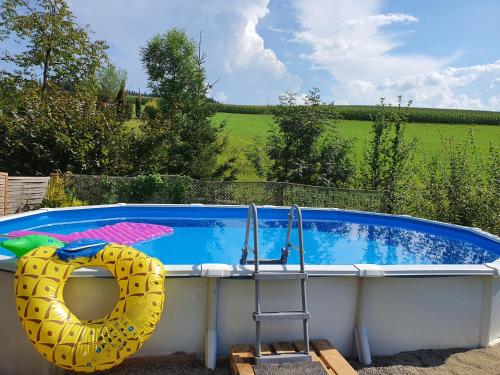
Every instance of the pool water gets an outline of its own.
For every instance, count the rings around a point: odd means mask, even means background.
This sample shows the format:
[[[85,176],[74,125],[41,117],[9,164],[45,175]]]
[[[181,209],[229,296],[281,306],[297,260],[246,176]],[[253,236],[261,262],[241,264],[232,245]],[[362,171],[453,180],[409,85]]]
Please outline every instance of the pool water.
[[[463,239],[459,236],[444,236],[435,231],[405,226],[383,225],[379,223],[370,223],[365,220],[352,221],[344,220],[304,219],[304,243],[306,264],[325,265],[344,265],[361,263],[385,265],[408,264],[480,264],[494,261],[500,257],[500,245],[495,241],[488,242],[488,246]],[[241,217],[217,218],[201,218],[137,217],[114,219],[99,219],[80,222],[51,223],[22,228],[63,234],[90,229],[123,221],[152,223],[173,227],[174,234],[162,237],[149,241],[133,244],[136,248],[152,256],[159,258],[163,263],[172,265],[214,263],[239,264],[245,233],[246,219],[244,213]],[[264,219],[259,219],[259,249],[261,258],[279,258],[286,239],[287,223],[285,219]],[[298,264],[298,251],[291,250],[288,264]],[[293,229],[292,244],[298,245],[297,230]],[[11,255],[8,251],[0,247],[0,254]],[[3,228],[0,222],[0,234]],[[249,246],[253,249],[253,240]]]

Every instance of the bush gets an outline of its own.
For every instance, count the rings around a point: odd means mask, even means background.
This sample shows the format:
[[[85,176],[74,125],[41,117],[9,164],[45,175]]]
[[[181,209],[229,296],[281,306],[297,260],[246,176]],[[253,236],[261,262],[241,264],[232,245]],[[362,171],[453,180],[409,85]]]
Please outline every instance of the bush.
[[[346,140],[342,138],[336,133],[334,129],[330,129],[329,135],[323,137],[319,146],[318,157],[317,161],[319,165],[316,183],[322,186],[331,186],[336,187],[345,186],[354,174],[355,172],[355,167],[349,157],[350,152],[353,144],[353,140]]]
[[[19,105],[13,112],[0,114],[0,148],[1,152],[0,169],[14,175],[47,175],[56,170],[95,174],[104,173],[114,173],[118,165],[122,164],[121,149],[123,147],[124,121],[116,115],[114,104],[103,104],[97,105],[95,97],[82,94],[71,94],[56,87],[49,87],[43,99],[38,84],[24,88],[19,94]]]
[[[15,110],[19,104],[18,82],[15,78],[6,76],[7,77],[2,77],[0,72],[0,114],[8,114]]]
[[[109,64],[106,66],[102,67],[98,70],[96,75],[97,87],[97,94],[99,101],[111,103],[115,99],[121,88],[123,82],[126,82],[127,76],[127,72],[113,64]]]
[[[365,149],[363,164],[361,170],[361,186],[366,189],[384,191],[384,199],[385,211],[391,213],[395,212],[400,204],[401,190],[407,181],[410,164],[417,141],[409,142],[405,139],[405,126],[408,119],[408,111],[411,103],[408,103],[408,107],[403,107],[401,97],[399,97],[397,107],[388,106],[382,97],[376,113],[372,127],[372,139]]]
[[[339,118],[333,105],[321,105],[319,89],[312,89],[305,99],[305,105],[297,105],[297,94],[293,93],[280,97],[280,105],[276,106],[273,113],[274,120],[279,128],[269,136],[267,144],[268,148],[267,152],[272,164],[268,172],[268,178],[282,182],[289,182],[314,185],[339,186],[345,185],[353,173],[354,168],[348,156],[352,143],[341,138],[335,130],[335,121]]]
[[[443,147],[447,150],[440,159],[435,157],[423,162],[421,166],[416,167],[415,176],[405,191],[405,204],[401,208],[401,212],[431,219],[453,223],[461,225],[477,227],[495,234],[500,234],[500,173],[498,167],[500,163],[500,150],[492,146],[488,160],[478,159],[475,146],[472,132],[467,142],[457,142],[451,138],[443,140]]]
[[[188,203],[191,192],[196,181],[187,177],[179,176],[163,176],[155,174],[132,177],[89,176],[84,175],[70,176],[67,181],[72,190],[78,192],[78,197],[87,201],[91,204],[139,203]]]
[[[123,184],[118,188],[117,195],[120,202],[124,202],[147,203],[156,194],[164,189],[166,185],[161,176],[157,174],[150,175],[140,175],[133,179],[127,180],[128,184]]]
[[[48,190],[42,202],[42,207],[51,207],[49,208],[65,207],[82,206],[87,204],[83,201],[78,199],[74,196],[74,192],[70,189],[69,184],[69,175],[63,176],[57,174],[49,180]]]
[[[146,102],[144,110],[146,117],[151,118],[155,118],[159,110],[158,108],[158,104],[157,100],[150,100]]]
[[[122,177],[73,175],[69,177],[68,185],[78,198],[86,201],[90,204],[137,203],[193,203],[216,204],[246,204],[250,203],[280,205],[290,205],[295,203],[315,207],[332,207],[365,210],[380,211],[382,194],[376,191],[355,190],[274,182],[202,181],[183,176],[153,175],[145,175],[138,177]]]
[[[265,141],[263,141],[261,137],[255,137],[252,144],[248,145],[244,150],[245,156],[250,163],[254,167],[256,174],[260,177],[265,177],[268,169],[266,157]]]

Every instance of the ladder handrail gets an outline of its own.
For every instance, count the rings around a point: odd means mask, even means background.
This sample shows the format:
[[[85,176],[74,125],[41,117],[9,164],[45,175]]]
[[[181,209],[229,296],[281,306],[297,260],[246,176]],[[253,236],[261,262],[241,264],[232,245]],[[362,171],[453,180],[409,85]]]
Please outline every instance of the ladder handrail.
[[[299,244],[300,266],[300,272],[305,273],[304,245],[303,236],[303,221],[301,209],[297,204],[293,204],[290,209],[288,216],[288,225],[286,242],[285,249],[287,252],[291,247],[291,235],[295,213],[297,213],[297,229]],[[309,338],[308,321],[304,319],[303,323],[304,345],[305,343],[304,352],[308,355],[310,351],[309,344]],[[306,279],[301,279],[302,310],[305,314],[307,311]]]
[[[295,217],[295,212],[297,212],[297,217],[298,221],[297,225],[298,233],[299,244],[300,266],[300,272],[305,273],[304,258],[304,254],[303,231],[303,222],[301,208],[297,204],[291,205],[288,215],[287,237],[286,239],[285,250],[288,251],[292,247],[291,242],[291,235],[294,217]]]
[[[258,266],[259,261],[258,242],[258,221],[257,208],[255,204],[251,203],[248,208],[247,215],[246,231],[245,236],[245,240],[243,249],[242,260],[246,261],[248,255],[250,235],[250,230],[253,218],[253,228],[254,250],[255,272],[258,272],[259,264]]]

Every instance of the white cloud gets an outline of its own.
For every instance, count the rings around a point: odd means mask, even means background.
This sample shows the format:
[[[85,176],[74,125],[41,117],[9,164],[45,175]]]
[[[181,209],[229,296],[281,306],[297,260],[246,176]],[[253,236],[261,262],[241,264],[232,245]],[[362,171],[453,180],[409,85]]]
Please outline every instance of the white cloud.
[[[408,14],[399,13],[381,14],[383,0],[294,0],[300,27],[295,36],[295,41],[308,45],[311,49],[310,53],[300,55],[305,59],[311,62],[313,66],[325,69],[336,81],[332,86],[332,93],[340,99],[356,103],[374,103],[378,97],[394,98],[401,94],[414,101],[416,106],[433,106],[463,108],[492,108],[494,101],[484,97],[484,93],[478,88],[469,91],[470,85],[477,85],[500,67],[500,60],[492,64],[477,65],[468,67],[446,68],[455,57],[437,58],[420,54],[411,54],[394,53],[395,49],[401,45],[384,27],[396,23],[407,24],[417,22],[417,18]],[[497,81],[493,81],[489,88],[496,86]],[[487,87],[481,82],[483,88]]]
[[[481,77],[482,75],[494,72],[500,72],[500,59],[494,63],[490,64],[476,65],[467,67],[447,68],[440,72],[432,72],[408,76],[398,80],[385,79],[379,87],[387,89],[405,90],[419,88],[425,88],[431,86],[439,86],[456,87],[467,86]],[[492,83],[497,80],[493,80]]]
[[[497,85],[500,86],[500,78],[496,78],[492,80],[491,80],[490,84],[489,89],[492,89],[496,87]]]
[[[489,101],[489,107],[491,110],[500,111],[500,96],[492,96]]]
[[[386,26],[395,23],[410,23],[417,22],[418,18],[410,15],[399,13],[392,13],[390,14],[380,14],[369,16],[365,18],[355,19],[348,20],[342,23],[342,27],[348,28],[360,25],[365,25],[369,23],[375,24],[377,26]]]
[[[238,67],[258,64],[265,70],[273,74],[279,75],[286,74],[286,66],[280,61],[272,50],[264,47],[264,39],[257,33],[256,28],[259,21],[262,18],[268,13],[268,7],[269,0],[260,0],[258,1],[249,1],[239,6],[237,12],[242,17],[241,27],[236,31],[235,35],[237,43],[235,43],[231,46],[234,52],[231,59],[226,63],[226,67],[231,73],[235,67]]]
[[[268,25],[268,29],[273,32],[280,33],[286,33],[291,31],[289,30],[288,30],[281,28],[270,25],[269,27]]]
[[[360,91],[362,93],[369,93],[373,92],[377,88],[376,87],[372,82],[360,80],[356,80],[349,82],[349,86],[354,90]]]
[[[398,92],[403,92],[415,99],[417,105],[422,106],[432,106],[454,108],[489,109],[495,109],[494,100],[484,102],[480,96],[474,97],[466,93],[459,93],[460,88],[470,89],[474,85],[484,86],[489,80],[489,75],[500,73],[500,60],[493,63],[477,65],[465,67],[457,67],[447,68],[441,71],[409,76],[397,80],[385,79],[374,89],[383,92],[391,91]]]
[[[215,92],[221,92],[233,102],[263,104],[278,97],[279,94],[289,89],[298,90],[302,80],[288,71],[285,65],[272,50],[265,47],[263,38],[255,31],[259,22],[269,12],[268,7],[269,0],[236,0],[229,2],[222,0],[208,0],[201,2],[194,0],[172,0],[166,1],[136,0],[125,5],[122,0],[92,0],[80,1],[70,0],[71,6],[82,23],[89,23],[96,32],[96,37],[107,39],[112,48],[111,54],[115,62],[129,71],[129,83],[132,88],[144,87],[146,79],[140,62],[139,51],[153,35],[164,32],[173,27],[183,28],[190,36],[197,40],[201,29],[203,33],[202,47],[207,53],[207,69],[209,81],[220,80],[214,88]]]
[[[216,92],[213,97],[213,98],[219,102],[224,103],[226,103],[228,100],[228,98],[226,94],[222,91],[218,92]]]
[[[310,45],[312,51],[307,57],[311,62],[325,69],[347,89],[352,81],[364,81],[371,82],[381,80],[389,77],[398,78],[411,74],[428,72],[438,70],[446,63],[448,59],[437,59],[421,55],[403,56],[389,55],[400,43],[387,35],[383,30],[383,26],[396,22],[405,23],[418,21],[414,16],[402,14],[380,14],[382,0],[294,0],[301,29],[295,36],[295,40]]]

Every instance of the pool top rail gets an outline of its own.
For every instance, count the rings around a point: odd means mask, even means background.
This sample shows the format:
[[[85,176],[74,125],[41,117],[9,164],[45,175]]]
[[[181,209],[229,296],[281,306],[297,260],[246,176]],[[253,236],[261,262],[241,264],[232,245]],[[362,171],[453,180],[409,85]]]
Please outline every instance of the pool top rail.
[[[359,277],[397,277],[412,276],[416,277],[449,276],[458,276],[462,275],[500,277],[500,258],[492,262],[481,264],[416,264],[386,265],[364,264],[328,265],[306,265],[305,269],[310,277],[342,276]],[[165,265],[168,277],[223,277],[250,278],[255,270],[253,265],[214,263],[204,263],[202,264],[191,264]],[[213,208],[236,209],[248,209],[248,206],[237,205],[231,206],[195,204],[182,205],[166,204],[116,204],[112,205],[89,206],[62,208],[44,208],[34,211],[12,215],[0,218],[0,232],[2,232],[2,224],[25,219],[37,215],[72,213],[76,215],[83,210],[102,210],[122,207],[139,208],[160,208],[164,207],[208,209]],[[357,211],[341,210],[333,208],[301,208],[305,212],[315,211],[319,213],[335,212],[374,217],[381,220],[387,219],[405,221],[409,220],[417,225],[434,225],[454,231],[459,231],[500,245],[500,238],[476,228],[467,227],[425,219],[415,218],[405,215],[391,215],[380,213],[370,213]],[[260,266],[262,270],[268,272],[300,272],[300,266],[293,264],[273,264]],[[105,277],[110,276],[101,270],[96,270],[81,268],[74,273],[74,277]],[[16,267],[16,258],[0,255],[0,270],[14,272]],[[259,209],[274,210],[289,210],[289,208],[277,206],[259,206]]]

